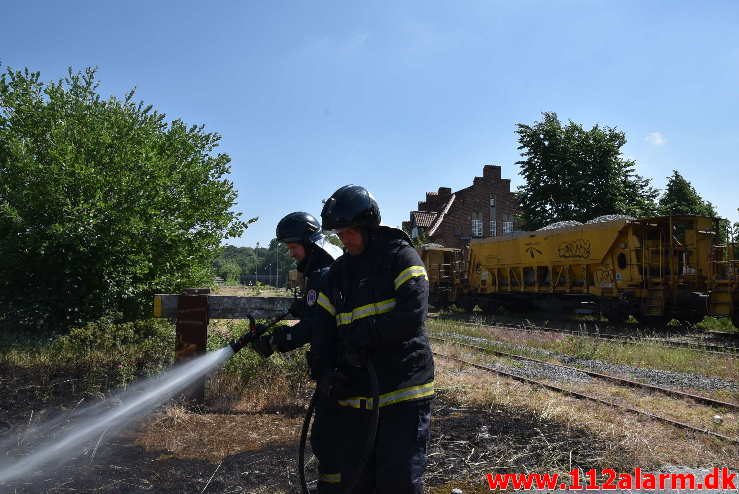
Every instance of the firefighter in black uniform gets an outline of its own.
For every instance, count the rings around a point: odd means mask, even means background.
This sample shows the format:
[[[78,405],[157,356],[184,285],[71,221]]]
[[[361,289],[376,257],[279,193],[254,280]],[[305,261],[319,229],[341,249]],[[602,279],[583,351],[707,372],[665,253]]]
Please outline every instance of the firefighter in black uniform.
[[[325,203],[321,216],[324,230],[335,230],[347,251],[332,266],[317,301],[322,310],[319,322],[327,328],[326,335],[334,331],[337,349],[335,370],[322,386],[335,406],[331,427],[326,430],[326,440],[338,452],[339,464],[337,472],[329,472],[322,468],[319,485],[319,493],[344,492],[350,487],[354,493],[423,493],[422,475],[426,465],[426,450],[429,437],[430,405],[434,392],[434,366],[432,352],[425,332],[428,292],[428,277],[422,262],[406,234],[398,229],[380,226],[380,213],[376,200],[361,186],[349,185],[337,190]],[[355,470],[367,442],[370,420],[379,405],[379,420],[374,444],[361,472]],[[379,391],[379,403],[372,403],[368,369],[370,365],[375,369]]]
[[[321,326],[313,323],[313,319],[319,316],[322,311],[316,303],[318,295],[332,264],[342,253],[340,248],[330,243],[322,233],[320,224],[313,215],[303,212],[293,212],[281,219],[276,228],[276,238],[287,245],[290,254],[297,262],[297,270],[303,274],[305,282],[302,292],[302,297],[293,304],[290,312],[300,320],[296,325],[277,328],[255,340],[252,344],[253,349],[263,356],[268,357],[274,352],[285,352],[290,351],[311,342],[311,349],[308,353],[308,361],[312,378],[317,380],[325,373],[323,369],[330,369],[334,367],[333,359],[336,352],[334,339],[323,332]],[[331,420],[324,417],[324,407],[318,404],[311,434],[311,443],[321,468],[336,470],[337,460],[331,449],[322,447],[322,426]]]
[[[340,248],[330,243],[322,233],[320,223],[309,213],[295,212],[287,215],[281,219],[276,228],[276,238],[287,245],[289,253],[297,262],[297,269],[304,277],[305,282],[300,299],[296,300],[290,310],[292,314],[300,320],[297,324],[291,327],[280,327],[254,341],[252,345],[257,352],[266,357],[275,351],[284,352],[290,351],[307,343],[322,343],[314,340],[321,337],[318,334],[314,335],[309,321],[313,311],[317,308],[316,303],[319,291],[331,265],[342,253]],[[317,371],[312,364],[311,372]]]

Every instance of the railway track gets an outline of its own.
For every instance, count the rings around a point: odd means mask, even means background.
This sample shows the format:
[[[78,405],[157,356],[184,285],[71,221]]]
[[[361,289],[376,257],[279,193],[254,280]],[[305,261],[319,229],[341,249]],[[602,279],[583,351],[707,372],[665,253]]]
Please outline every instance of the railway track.
[[[578,372],[599,379],[617,383],[625,386],[644,389],[683,399],[687,399],[715,407],[730,410],[739,410],[739,404],[717,400],[707,397],[677,390],[649,384],[583,369],[576,367],[547,361],[494,349],[495,348],[485,347],[463,342],[456,339],[448,339],[437,336],[429,336],[429,339],[449,344],[453,344],[459,346],[516,360],[526,361]]]
[[[551,328],[524,323],[519,325],[496,323],[489,324],[465,321],[449,317],[437,316],[436,320],[453,322],[466,326],[484,328],[495,328],[520,331],[547,333],[559,333],[607,341],[616,341],[628,344],[637,344],[646,342],[667,347],[689,349],[706,353],[732,357],[739,357],[739,347],[733,346],[724,346],[706,343],[680,341],[651,337],[638,337],[588,331],[585,325],[580,331],[555,328]]]
[[[610,407],[619,409],[671,425],[675,427],[715,437],[735,444],[739,444],[739,438],[729,436],[716,432],[698,427],[650,412],[645,410],[620,403],[607,400],[584,393],[575,391],[537,380],[521,376],[474,362],[469,361],[458,357],[434,351],[434,355],[449,360],[454,361],[482,370],[504,376],[517,381],[523,382],[547,389],[569,396],[605,405]]]

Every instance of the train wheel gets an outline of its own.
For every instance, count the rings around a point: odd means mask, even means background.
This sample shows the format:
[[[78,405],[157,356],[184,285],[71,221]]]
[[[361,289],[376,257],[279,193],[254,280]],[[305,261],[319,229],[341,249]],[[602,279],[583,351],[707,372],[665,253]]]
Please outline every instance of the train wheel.
[[[475,306],[474,301],[471,297],[464,297],[460,300],[459,304],[462,309],[467,313],[472,313]]]
[[[629,316],[628,312],[621,307],[617,304],[601,304],[601,315],[608,319],[609,322],[613,324],[623,324],[627,321]]]

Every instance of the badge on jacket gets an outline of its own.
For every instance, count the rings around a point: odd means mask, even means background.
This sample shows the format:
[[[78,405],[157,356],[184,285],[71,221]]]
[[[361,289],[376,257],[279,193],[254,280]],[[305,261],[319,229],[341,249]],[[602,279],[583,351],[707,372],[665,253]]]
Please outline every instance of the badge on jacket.
[[[315,289],[310,289],[307,294],[306,297],[306,302],[308,306],[313,306],[316,302],[317,298],[317,294]]]

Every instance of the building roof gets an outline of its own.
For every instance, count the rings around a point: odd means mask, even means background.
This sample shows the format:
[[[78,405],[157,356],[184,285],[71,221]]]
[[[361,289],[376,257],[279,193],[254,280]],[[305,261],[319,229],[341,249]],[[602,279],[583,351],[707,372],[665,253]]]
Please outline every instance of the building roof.
[[[438,214],[429,232],[429,236],[433,236],[436,232],[436,231],[442,223],[445,216],[448,212],[456,197],[456,194],[452,194],[442,210],[441,214]]]
[[[412,211],[411,214],[412,220],[416,227],[420,227],[427,228],[431,226],[435,219],[438,213],[434,212],[420,211]]]

